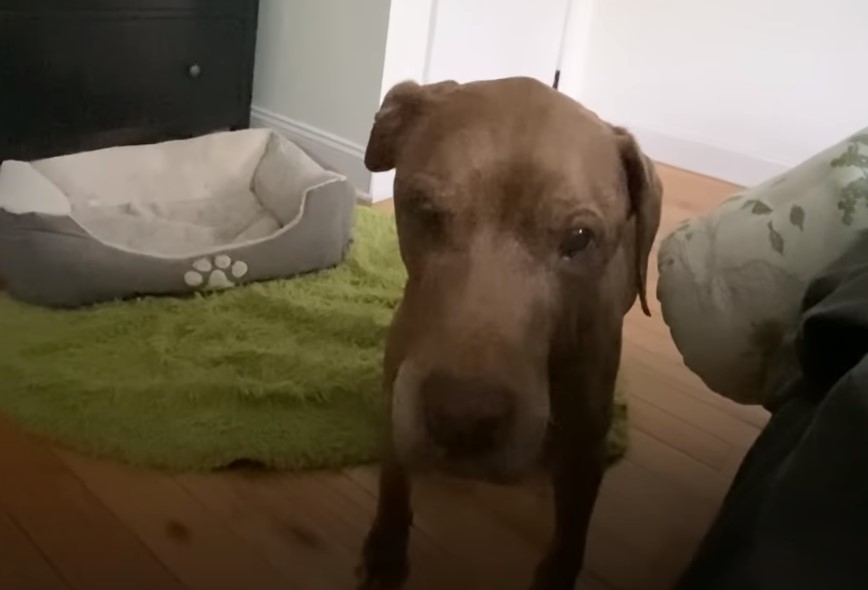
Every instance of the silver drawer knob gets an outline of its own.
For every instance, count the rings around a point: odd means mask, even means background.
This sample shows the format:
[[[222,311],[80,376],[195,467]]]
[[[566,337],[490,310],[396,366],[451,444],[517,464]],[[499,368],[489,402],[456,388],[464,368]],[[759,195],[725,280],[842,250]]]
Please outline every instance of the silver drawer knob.
[[[194,64],[189,67],[188,72],[191,78],[199,78],[203,70],[199,64]]]

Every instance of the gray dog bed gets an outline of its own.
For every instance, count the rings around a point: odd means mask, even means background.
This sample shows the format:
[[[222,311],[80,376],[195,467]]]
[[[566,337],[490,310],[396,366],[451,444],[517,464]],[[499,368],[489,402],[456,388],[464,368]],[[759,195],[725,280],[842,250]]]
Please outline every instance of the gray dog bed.
[[[356,192],[343,176],[324,170],[295,145],[272,131],[258,129],[213,134],[188,140],[107,149],[32,162],[5,161],[0,168],[0,274],[10,294],[27,302],[58,307],[71,307],[140,295],[189,293],[199,290],[223,289],[247,282],[286,277],[335,265],[341,261],[351,237]]]

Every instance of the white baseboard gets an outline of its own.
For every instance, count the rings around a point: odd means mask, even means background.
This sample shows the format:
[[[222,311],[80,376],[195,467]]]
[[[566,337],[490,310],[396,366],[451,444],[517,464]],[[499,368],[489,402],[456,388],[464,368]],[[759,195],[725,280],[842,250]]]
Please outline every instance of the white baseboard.
[[[792,165],[750,154],[743,153],[705,143],[692,139],[675,136],[642,127],[626,125],[636,138],[644,152],[652,159],[659,162],[747,187],[754,186],[790,169]]]
[[[370,201],[371,174],[364,165],[365,148],[349,140],[258,106],[253,106],[251,110],[251,126],[274,129],[296,143],[323,167],[345,175],[356,188],[360,199]]]

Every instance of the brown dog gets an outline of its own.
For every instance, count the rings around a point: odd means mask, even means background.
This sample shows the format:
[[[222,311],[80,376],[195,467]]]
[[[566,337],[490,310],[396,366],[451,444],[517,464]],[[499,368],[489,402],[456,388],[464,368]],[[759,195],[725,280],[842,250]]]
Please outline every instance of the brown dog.
[[[408,574],[407,548],[411,519],[409,471],[429,467],[471,477],[502,481],[525,472],[547,456],[554,488],[556,527],[552,544],[531,586],[538,590],[571,590],[582,567],[587,529],[604,470],[605,440],[610,425],[613,393],[619,365],[623,317],[638,296],[646,313],[645,286],[647,263],[659,222],[662,190],[653,167],[626,130],[610,126],[566,96],[532,79],[516,78],[459,85],[453,82],[422,86],[408,81],[396,86],[386,96],[373,126],[365,162],[372,172],[396,169],[395,202],[400,249],[408,274],[403,300],[395,315],[385,355],[385,386],[392,396],[391,428],[382,465],[378,513],[367,539],[360,572],[362,589],[400,588]]]

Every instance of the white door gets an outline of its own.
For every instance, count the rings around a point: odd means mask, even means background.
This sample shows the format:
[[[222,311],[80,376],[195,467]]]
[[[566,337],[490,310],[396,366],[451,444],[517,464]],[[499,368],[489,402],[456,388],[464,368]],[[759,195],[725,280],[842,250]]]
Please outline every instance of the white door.
[[[558,64],[569,0],[437,0],[426,79],[429,83],[452,78],[459,82],[516,76],[530,76],[552,85]]]

